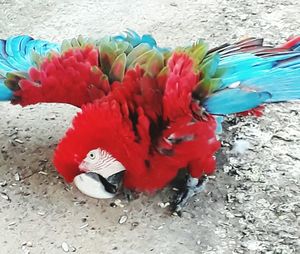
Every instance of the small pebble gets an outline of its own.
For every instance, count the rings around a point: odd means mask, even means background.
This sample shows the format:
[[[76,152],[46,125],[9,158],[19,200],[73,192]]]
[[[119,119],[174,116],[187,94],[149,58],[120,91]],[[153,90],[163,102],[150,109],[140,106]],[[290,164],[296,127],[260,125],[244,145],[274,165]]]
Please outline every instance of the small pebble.
[[[27,249],[26,248],[24,245],[22,248],[24,254],[30,254],[30,251]]]
[[[26,244],[27,247],[33,247],[33,243],[30,241],[29,240]]]
[[[250,147],[250,143],[246,140],[236,140],[234,144],[233,145],[233,149],[230,151],[235,154],[240,154],[240,155],[245,153]]]
[[[8,226],[12,226],[16,224],[16,222],[14,220],[12,223],[11,221],[8,225]]]
[[[43,171],[39,171],[38,173],[43,175],[47,175],[49,174]]]
[[[0,186],[3,187],[7,186],[7,181],[2,181],[4,182],[0,182]]]
[[[139,222],[134,222],[130,225],[132,225],[132,228],[134,228],[138,226],[139,224]]]
[[[55,120],[56,119],[56,115],[50,115],[50,116],[45,118],[45,120]]]
[[[160,208],[165,208],[169,206],[171,204],[168,202],[165,203],[161,202],[157,204],[159,205],[158,206],[162,207]]]
[[[64,241],[61,245],[62,248],[64,252],[69,252],[69,247],[67,243],[65,242]]]
[[[85,224],[81,226],[80,225],[80,229],[84,229],[84,228],[88,227],[89,224],[87,223]]]
[[[121,216],[119,220],[119,224],[123,224],[127,221],[128,217],[126,215],[122,215],[124,216]]]
[[[21,144],[25,143],[23,141],[19,139],[15,139],[14,141],[20,144]]]
[[[6,200],[9,201],[11,201],[9,197],[6,193],[2,192],[0,192],[1,197]]]
[[[37,214],[41,216],[43,216],[47,213],[43,211],[39,211]]]
[[[119,199],[116,199],[114,202],[117,206],[122,208],[125,206],[121,203],[123,202]]]
[[[70,249],[71,252],[76,252],[76,248],[73,246],[71,246]]]
[[[14,177],[16,181],[20,181],[20,177],[19,173],[15,173]]]
[[[113,201],[111,204],[110,202],[110,207],[116,208],[117,206]]]

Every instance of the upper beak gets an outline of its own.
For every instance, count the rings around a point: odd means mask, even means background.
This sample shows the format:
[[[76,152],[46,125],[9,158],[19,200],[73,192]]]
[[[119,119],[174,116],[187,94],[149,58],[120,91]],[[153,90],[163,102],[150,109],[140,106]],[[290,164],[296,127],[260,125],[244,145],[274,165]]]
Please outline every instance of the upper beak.
[[[106,178],[101,175],[94,172],[89,172],[78,175],[74,178],[74,183],[79,190],[86,195],[87,195],[94,198],[101,199],[111,198],[115,196],[120,188],[121,186],[122,181],[124,173],[124,171],[122,171],[117,173]]]

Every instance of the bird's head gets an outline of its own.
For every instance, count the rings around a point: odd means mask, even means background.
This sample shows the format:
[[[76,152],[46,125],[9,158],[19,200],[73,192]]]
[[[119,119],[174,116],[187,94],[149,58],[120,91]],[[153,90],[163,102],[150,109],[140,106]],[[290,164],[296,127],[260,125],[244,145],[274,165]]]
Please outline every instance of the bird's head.
[[[119,104],[115,101],[107,101],[105,102],[90,104],[84,107],[80,113],[74,118],[72,127],[67,132],[64,138],[62,139],[55,152],[54,159],[54,164],[59,173],[64,177],[67,182],[73,182],[82,193],[94,198],[112,198],[117,192],[121,185],[123,177],[128,166],[129,157],[128,150],[135,150],[130,146],[133,144],[134,136],[128,122],[124,121]]]
[[[89,151],[87,155],[84,159],[79,165],[79,169],[82,173],[74,177],[74,183],[81,192],[91,197],[96,198],[112,198],[118,191],[120,187],[125,169],[125,167],[116,159],[110,154],[106,151],[100,148]]]

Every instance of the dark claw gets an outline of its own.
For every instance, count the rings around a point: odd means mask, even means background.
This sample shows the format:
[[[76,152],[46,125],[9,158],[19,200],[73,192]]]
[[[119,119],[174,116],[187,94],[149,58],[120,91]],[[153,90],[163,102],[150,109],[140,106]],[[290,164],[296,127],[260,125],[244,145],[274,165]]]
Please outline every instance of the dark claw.
[[[124,187],[123,192],[124,198],[129,202],[134,200],[138,198],[138,197],[137,193],[129,189],[125,188]]]
[[[207,181],[207,176],[204,176],[199,179],[194,179],[196,178],[189,177],[186,182],[186,186],[176,195],[175,199],[172,203],[171,208],[171,212],[175,212],[179,216],[181,216],[181,212],[182,210],[193,196],[203,191],[205,184]]]
[[[181,212],[192,196],[193,197],[196,193],[190,188],[186,188],[186,189],[179,193],[177,195],[175,198],[171,207],[171,211],[175,213],[177,213],[178,216],[181,216]]]

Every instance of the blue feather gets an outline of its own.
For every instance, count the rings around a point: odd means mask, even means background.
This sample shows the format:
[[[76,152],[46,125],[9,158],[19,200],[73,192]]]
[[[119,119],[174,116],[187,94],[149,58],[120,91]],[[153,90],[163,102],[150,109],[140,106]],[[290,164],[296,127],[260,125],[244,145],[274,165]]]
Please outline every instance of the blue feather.
[[[11,99],[12,95],[12,91],[9,90],[0,79],[0,101],[7,101]]]
[[[128,29],[125,31],[125,35],[123,34],[111,37],[115,40],[118,41],[125,41],[129,43],[134,47],[142,43],[144,43],[148,45],[152,48],[156,48],[157,49],[161,52],[166,52],[171,50],[168,48],[162,48],[158,47],[155,39],[149,34],[145,34],[141,36],[136,32],[134,30]]]
[[[267,92],[257,92],[247,91],[239,89],[225,89],[214,94],[204,101],[203,105],[208,112],[212,112],[217,115],[232,114],[234,113],[246,111],[256,107],[265,102],[271,98],[271,94]]]
[[[216,115],[215,118],[217,126],[216,129],[216,134],[221,134],[223,129],[222,126],[222,122],[224,121],[224,117],[222,116]]]
[[[0,41],[0,58],[1,58],[5,59],[7,56],[7,54],[5,50],[6,46],[5,47],[6,41],[2,39]]]
[[[215,55],[212,55],[203,61],[201,68],[204,74],[210,78],[214,76],[218,68],[220,60],[220,56],[217,54],[213,54]]]
[[[220,85],[210,97],[206,98],[203,104],[207,111],[212,114],[220,115],[236,113],[246,111],[256,107],[264,103],[268,103],[300,99],[300,54],[298,44],[293,49],[273,51],[273,53],[263,53],[258,52],[258,54],[245,52],[236,52],[230,55],[221,55],[221,59],[216,73],[219,73],[222,80]]]
[[[151,47],[157,47],[157,44],[155,40],[151,35],[147,34],[146,34],[142,36],[142,41],[143,43],[147,43],[148,44],[153,46]]]
[[[150,35],[143,35],[142,37],[134,31],[130,29],[127,29],[127,31],[125,31],[125,35],[117,35],[112,38],[118,41],[126,41],[128,42],[134,47],[142,43],[144,43],[148,44],[151,48],[156,47],[156,42],[154,38]]]
[[[8,72],[21,71],[27,71],[34,66],[32,59],[32,54],[34,51],[43,56],[45,56],[48,52],[52,50],[59,51],[59,46],[56,44],[41,40],[35,40],[29,36],[25,35],[23,36],[14,36],[10,37],[6,40],[0,40],[0,100],[10,100],[12,96],[12,92],[4,85],[4,80]]]

